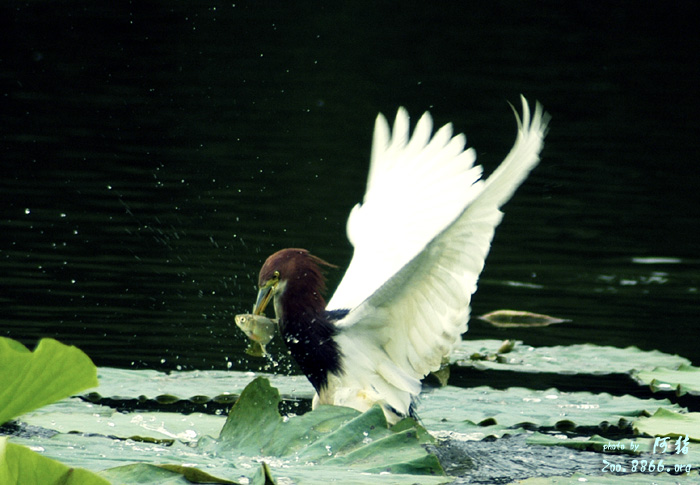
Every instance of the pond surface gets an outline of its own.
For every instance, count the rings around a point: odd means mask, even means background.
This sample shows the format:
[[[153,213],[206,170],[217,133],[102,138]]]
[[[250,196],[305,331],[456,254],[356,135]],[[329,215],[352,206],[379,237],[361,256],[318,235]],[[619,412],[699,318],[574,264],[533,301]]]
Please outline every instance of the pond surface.
[[[439,8],[420,2],[403,2],[400,8],[359,1],[343,6],[317,2],[271,3],[132,2],[69,2],[11,2],[0,7],[2,123],[0,198],[0,334],[32,346],[39,337],[52,337],[80,347],[100,366],[160,369],[260,369],[268,364],[244,355],[245,339],[234,323],[233,315],[249,311],[256,295],[257,271],[268,254],[283,247],[303,247],[344,268],[352,253],[344,231],[346,216],[364,192],[374,116],[381,111],[392,117],[398,105],[406,106],[415,119],[428,108],[439,125],[450,122],[468,137],[487,173],[494,169],[514,143],[515,123],[507,101],[517,104],[519,93],[540,100],[553,117],[541,163],[507,206],[473,304],[473,315],[504,308],[541,313],[572,320],[558,326],[524,329],[500,329],[473,318],[466,338],[515,338],[535,346],[581,343],[657,349],[699,362],[697,307],[700,284],[698,177],[698,37],[689,15],[692,2],[677,2],[658,12],[656,3],[623,2],[604,7],[582,2],[495,2],[478,6],[451,1]],[[332,289],[343,274],[339,270],[328,275]]]

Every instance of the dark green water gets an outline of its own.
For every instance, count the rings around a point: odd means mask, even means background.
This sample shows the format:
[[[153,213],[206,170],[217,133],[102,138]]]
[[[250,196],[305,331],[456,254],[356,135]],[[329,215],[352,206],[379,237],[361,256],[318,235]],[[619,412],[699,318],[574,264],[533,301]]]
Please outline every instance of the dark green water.
[[[403,104],[416,118],[428,108],[439,125],[450,121],[466,135],[489,173],[513,145],[515,126],[507,100],[517,104],[519,93],[541,101],[553,117],[542,162],[507,206],[473,304],[474,315],[506,307],[571,319],[570,324],[505,332],[473,319],[467,338],[517,338],[535,346],[586,342],[676,352],[700,364],[697,309],[700,284],[698,180],[698,33],[690,17],[694,2],[618,2],[591,6],[588,2],[401,2],[378,7],[371,1],[340,6],[326,2],[123,2],[5,2],[0,8],[0,115],[2,120],[0,154],[0,333],[31,346],[42,336],[81,346],[99,365],[165,369],[257,369],[261,364],[243,354],[244,340],[232,317],[252,308],[258,269],[269,252],[297,245],[343,267],[352,254],[343,229],[349,210],[363,195],[374,118],[379,110],[391,115]],[[332,288],[343,273],[330,274]]]

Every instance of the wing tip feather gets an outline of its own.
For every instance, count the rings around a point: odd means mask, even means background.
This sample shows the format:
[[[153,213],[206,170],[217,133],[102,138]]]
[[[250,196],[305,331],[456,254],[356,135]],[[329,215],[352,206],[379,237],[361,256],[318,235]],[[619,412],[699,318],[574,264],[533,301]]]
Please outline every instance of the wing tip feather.
[[[535,100],[535,108],[533,114],[530,109],[530,104],[525,96],[521,94],[520,96],[522,108],[522,119],[517,109],[509,101],[508,103],[515,115],[519,137],[531,132],[535,132],[542,138],[546,137],[551,116],[548,112],[544,111],[543,105],[537,100]]]

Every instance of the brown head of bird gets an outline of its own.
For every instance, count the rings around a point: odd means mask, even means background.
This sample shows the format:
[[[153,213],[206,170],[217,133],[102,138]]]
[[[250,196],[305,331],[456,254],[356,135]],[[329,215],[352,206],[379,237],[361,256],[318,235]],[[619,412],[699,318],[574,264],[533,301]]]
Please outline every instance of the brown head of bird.
[[[339,330],[329,320],[325,310],[326,304],[323,295],[326,288],[322,267],[334,267],[318,257],[312,255],[305,249],[292,248],[280,250],[268,257],[261,269],[259,276],[259,291],[253,313],[259,315],[263,313],[272,299],[281,334],[291,355],[319,393],[327,383],[328,372],[341,373],[341,357],[339,349],[333,338]]]
[[[323,314],[326,304],[323,295],[326,289],[326,283],[321,266],[332,267],[332,265],[317,257],[312,255],[306,249],[291,248],[278,251],[267,258],[259,273],[259,291],[254,314],[262,314],[271,299],[274,303],[275,313],[280,320],[284,320],[288,317],[297,317],[305,314],[310,315]]]

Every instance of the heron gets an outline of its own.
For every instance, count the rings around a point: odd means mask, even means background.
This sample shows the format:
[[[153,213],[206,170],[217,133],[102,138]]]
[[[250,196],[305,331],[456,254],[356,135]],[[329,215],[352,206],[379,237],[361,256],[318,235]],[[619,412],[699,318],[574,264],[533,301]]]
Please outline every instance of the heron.
[[[348,268],[329,302],[325,300],[326,283],[325,272],[332,265],[303,248],[280,249],[266,259],[259,273],[259,290],[252,314],[262,316],[272,300],[278,328],[288,350],[316,391],[311,406],[326,404],[351,407],[363,412],[376,405],[380,405],[390,425],[416,413],[416,403],[422,387],[422,380],[428,373],[438,370],[467,329],[472,298],[495,232],[503,216],[500,209],[538,163],[550,118],[538,101],[532,114],[528,102],[522,95],[522,118],[513,106],[517,127],[516,142],[502,163],[484,180],[473,148],[467,148],[464,134],[454,135],[451,123],[433,132],[433,121],[428,111],[418,120],[411,135],[409,115],[403,107],[398,109],[392,129],[382,114],[376,117],[366,190],[363,199],[350,211],[346,232],[354,251]]]

